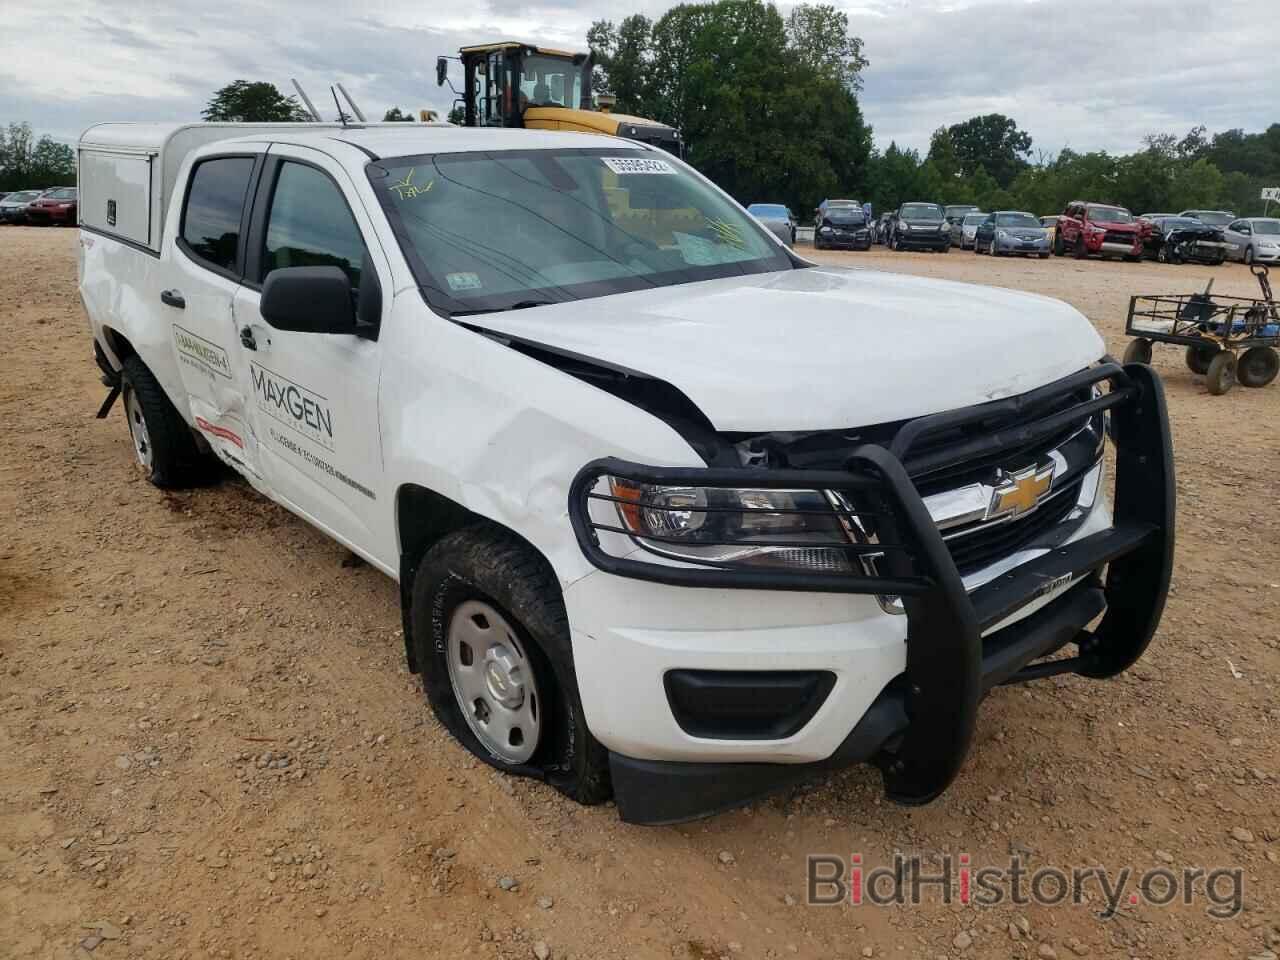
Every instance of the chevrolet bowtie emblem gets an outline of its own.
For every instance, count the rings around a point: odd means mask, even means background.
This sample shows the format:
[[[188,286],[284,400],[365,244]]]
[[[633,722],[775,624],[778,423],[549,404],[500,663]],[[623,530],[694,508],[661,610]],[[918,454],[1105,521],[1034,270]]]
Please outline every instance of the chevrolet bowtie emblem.
[[[1034,509],[1051,489],[1055,467],[1053,462],[1034,466],[1012,473],[1004,473],[993,493],[987,512],[986,520],[1004,517],[1013,518]]]

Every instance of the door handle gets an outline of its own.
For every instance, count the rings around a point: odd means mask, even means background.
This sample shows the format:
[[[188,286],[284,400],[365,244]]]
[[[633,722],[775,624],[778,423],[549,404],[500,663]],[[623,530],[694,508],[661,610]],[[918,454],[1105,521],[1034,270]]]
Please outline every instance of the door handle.
[[[159,296],[163,304],[179,309],[185,309],[185,300],[181,293],[176,290],[163,290]]]
[[[257,351],[257,343],[251,328],[246,325],[240,331],[239,335],[242,346],[248,350]]]

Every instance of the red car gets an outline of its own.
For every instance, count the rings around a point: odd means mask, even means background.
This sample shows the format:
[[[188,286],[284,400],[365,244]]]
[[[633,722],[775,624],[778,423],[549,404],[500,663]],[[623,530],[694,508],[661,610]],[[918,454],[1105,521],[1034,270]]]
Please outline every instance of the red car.
[[[74,227],[78,221],[78,190],[73,187],[60,187],[47,190],[29,204],[26,210],[28,221],[35,225],[45,225],[60,224]]]
[[[1144,226],[1125,208],[1106,204],[1078,201],[1069,203],[1057,221],[1054,242],[1054,254],[1061,256],[1069,252],[1079,259],[1092,255],[1121,256],[1128,261],[1140,260],[1143,250]]]

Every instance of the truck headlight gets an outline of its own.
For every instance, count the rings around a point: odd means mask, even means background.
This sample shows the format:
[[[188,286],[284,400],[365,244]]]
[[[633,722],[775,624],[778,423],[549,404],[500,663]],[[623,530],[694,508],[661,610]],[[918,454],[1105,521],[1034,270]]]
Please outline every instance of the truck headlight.
[[[681,561],[725,567],[768,567],[836,573],[852,571],[847,549],[851,541],[823,492],[816,490],[795,490],[651,485],[608,476],[609,489],[623,530],[646,551]]]

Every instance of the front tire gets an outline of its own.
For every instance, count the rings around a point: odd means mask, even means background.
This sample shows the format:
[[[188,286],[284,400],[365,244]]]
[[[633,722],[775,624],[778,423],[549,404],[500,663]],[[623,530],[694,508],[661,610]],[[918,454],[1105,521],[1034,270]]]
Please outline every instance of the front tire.
[[[558,582],[547,560],[523,542],[495,526],[476,525],[443,537],[421,560],[412,588],[411,619],[416,655],[428,701],[440,722],[476,756],[503,772],[542,779],[572,799],[588,805],[604,802],[611,796],[607,750],[591,735],[586,723],[575,672],[567,618]]]
[[[1211,361],[1206,373],[1206,386],[1210,394],[1217,396],[1227,393],[1236,382],[1236,357],[1231,352],[1223,350],[1219,352]]]
[[[138,356],[134,355],[124,360],[122,367],[123,403],[137,463],[150,483],[162,489],[178,489],[202,485],[216,476],[216,464],[210,456],[201,452],[189,427],[172,403],[151,371]]]
[[[1254,254],[1252,246],[1248,246],[1245,250],[1243,258],[1243,263],[1247,266],[1251,266],[1254,260]]]
[[[1088,255],[1088,251],[1082,234],[1077,240],[1074,246],[1073,253],[1075,259],[1081,260],[1086,259]]]

